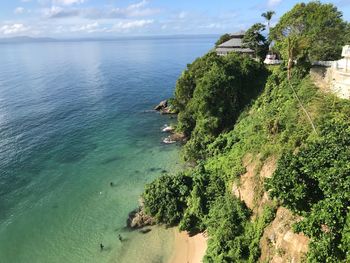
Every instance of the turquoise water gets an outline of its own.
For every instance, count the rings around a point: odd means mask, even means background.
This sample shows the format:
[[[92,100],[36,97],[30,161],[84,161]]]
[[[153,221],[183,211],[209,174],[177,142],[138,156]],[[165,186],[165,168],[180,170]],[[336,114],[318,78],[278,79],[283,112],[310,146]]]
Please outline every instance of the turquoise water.
[[[188,38],[184,39],[143,39],[91,42],[70,42],[0,45],[0,262],[10,263],[91,262],[166,262],[171,252],[173,232],[157,227],[148,234],[130,232],[124,228],[128,213],[137,206],[139,196],[145,184],[151,181],[165,171],[171,172],[181,169],[177,145],[162,145],[161,127],[174,121],[168,117],[146,111],[162,99],[172,95],[176,80],[187,64],[210,49],[216,39],[209,38]],[[120,232],[126,241],[121,243],[117,238]],[[101,252],[99,246],[102,241],[106,249]]]

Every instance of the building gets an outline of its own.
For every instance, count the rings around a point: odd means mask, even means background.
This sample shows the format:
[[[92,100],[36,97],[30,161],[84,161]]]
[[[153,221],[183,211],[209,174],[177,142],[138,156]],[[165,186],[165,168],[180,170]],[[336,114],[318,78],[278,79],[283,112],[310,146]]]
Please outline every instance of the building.
[[[244,48],[243,41],[242,42],[245,32],[243,31],[235,33],[230,35],[232,38],[226,42],[223,43],[216,48],[216,51],[218,55],[224,56],[228,54],[229,53],[234,52],[247,55],[252,56],[254,55],[254,51],[252,49],[245,47]]]
[[[337,96],[344,99],[350,99],[350,45],[348,45],[343,47],[342,56],[343,58],[337,61],[317,61],[313,63],[314,67],[311,69],[311,73],[316,84],[324,90],[329,91],[333,93]]]
[[[331,72],[332,84],[331,88],[335,94],[336,93],[340,98],[350,99],[350,45],[347,45],[343,47],[342,54],[343,59],[333,62],[333,64],[330,71]]]
[[[264,63],[268,65],[278,65],[282,63],[282,60],[278,59],[278,56],[274,53],[269,53],[268,55],[267,53],[266,59],[265,57]]]

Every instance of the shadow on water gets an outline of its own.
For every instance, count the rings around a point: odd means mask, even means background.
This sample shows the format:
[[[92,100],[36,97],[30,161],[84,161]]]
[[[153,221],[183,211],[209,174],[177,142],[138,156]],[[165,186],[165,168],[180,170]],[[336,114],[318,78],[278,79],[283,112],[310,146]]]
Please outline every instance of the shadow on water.
[[[56,155],[55,154],[54,160],[58,162],[63,164],[74,163],[79,161],[86,157],[89,153],[97,148],[97,144],[89,143],[87,143],[71,144],[68,143],[62,147],[64,149],[60,149]]]
[[[111,163],[113,163],[119,161],[123,159],[123,157],[119,156],[113,156],[115,157],[111,157],[106,159],[101,162],[102,165],[107,165]]]

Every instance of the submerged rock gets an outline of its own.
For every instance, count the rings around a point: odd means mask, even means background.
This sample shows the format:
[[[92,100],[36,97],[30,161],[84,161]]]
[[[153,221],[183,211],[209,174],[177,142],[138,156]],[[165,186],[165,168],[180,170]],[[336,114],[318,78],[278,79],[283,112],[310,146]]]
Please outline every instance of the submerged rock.
[[[140,233],[145,234],[146,234],[152,231],[152,229],[148,228],[140,230]]]
[[[140,206],[140,207],[129,213],[129,215],[127,221],[127,227],[134,229],[139,229],[147,226],[151,226],[156,224],[156,223],[155,219],[145,213],[143,205]]]
[[[186,138],[184,134],[182,133],[174,133],[164,139],[163,142],[163,143],[168,144],[172,144],[178,142],[182,142],[186,141]]]
[[[171,136],[168,137],[163,140],[163,143],[168,144],[172,144],[177,142],[174,140],[172,140]]]

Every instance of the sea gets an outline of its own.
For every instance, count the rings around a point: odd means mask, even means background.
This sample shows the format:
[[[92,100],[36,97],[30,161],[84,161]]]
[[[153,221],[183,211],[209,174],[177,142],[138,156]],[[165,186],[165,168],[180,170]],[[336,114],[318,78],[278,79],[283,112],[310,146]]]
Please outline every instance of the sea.
[[[185,166],[179,155],[179,144],[166,145],[162,142],[166,135],[161,130],[164,125],[169,125],[175,122],[174,118],[151,111],[158,102],[173,95],[176,81],[188,63],[209,51],[214,45],[216,37],[208,36],[129,38],[110,40],[74,40],[30,43],[0,44],[0,263],[100,263],[108,262],[129,263],[157,263],[168,262],[173,250],[174,232],[162,226],[153,228],[151,232],[143,234],[138,231],[131,231],[125,227],[128,213],[137,207],[140,196],[146,184],[165,173],[174,174]],[[100,243],[105,247],[101,251]]]

